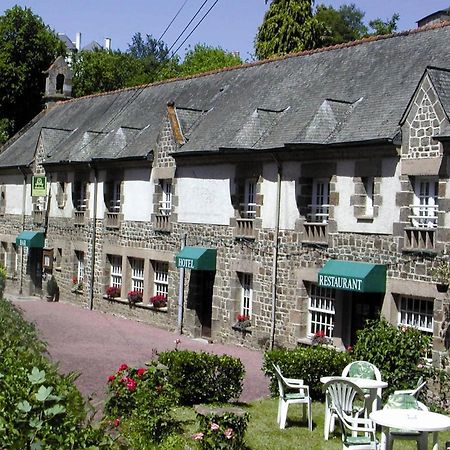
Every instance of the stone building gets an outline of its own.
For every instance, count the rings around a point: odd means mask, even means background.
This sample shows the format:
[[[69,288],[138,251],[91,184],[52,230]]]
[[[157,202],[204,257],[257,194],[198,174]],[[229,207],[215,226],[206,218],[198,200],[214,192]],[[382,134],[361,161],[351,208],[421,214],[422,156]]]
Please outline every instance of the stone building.
[[[366,320],[381,313],[394,324],[417,327],[433,336],[433,356],[437,359],[444,346],[449,318],[449,294],[437,292],[431,270],[449,255],[449,200],[450,26],[444,25],[317,50],[211,73],[66,101],[41,113],[3,148],[0,158],[1,217],[0,260],[6,264],[11,279],[7,289],[39,294],[50,274],[57,278],[62,299],[94,309],[120,314],[193,336],[256,347],[309,345],[315,333],[322,332],[341,348],[352,344]],[[126,300],[129,290],[141,293],[143,301],[132,305]],[[105,296],[107,287],[120,287],[120,296],[112,299]],[[151,297],[167,298],[167,307],[153,307]],[[37,181],[47,189],[30,195]],[[236,319],[250,317],[248,328]]]

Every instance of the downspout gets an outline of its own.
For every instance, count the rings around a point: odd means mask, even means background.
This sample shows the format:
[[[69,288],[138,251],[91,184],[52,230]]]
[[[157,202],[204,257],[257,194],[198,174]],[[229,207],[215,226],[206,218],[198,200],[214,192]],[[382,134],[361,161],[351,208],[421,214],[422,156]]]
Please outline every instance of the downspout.
[[[279,234],[280,214],[281,188],[281,182],[282,168],[280,163],[272,153],[272,155],[277,165],[277,186],[276,209],[276,220],[274,238],[274,247],[272,267],[272,305],[270,341],[270,348],[272,351],[274,347],[275,335],[277,296],[277,282],[278,260],[278,250]]]
[[[185,273],[185,269],[180,267],[179,280],[178,305],[178,319],[177,323],[178,327],[178,331],[180,335],[183,333],[183,319],[184,297],[184,289]],[[185,247],[186,243],[186,233],[184,233],[182,237],[181,246],[181,251]]]
[[[89,164],[89,166],[94,172],[94,191],[93,214],[93,223],[91,253],[90,283],[89,300],[89,309],[93,310],[94,293],[95,271],[96,240],[97,203],[98,185],[98,173],[97,168]]]
[[[26,201],[26,191],[27,175],[22,168],[23,167],[18,166],[18,170],[22,173],[23,177],[23,187],[22,210],[22,231],[24,231],[25,227],[25,221],[26,213],[25,215]],[[23,294],[23,274],[24,252],[24,248],[25,247],[21,246],[21,265],[20,269],[19,290],[19,294]]]

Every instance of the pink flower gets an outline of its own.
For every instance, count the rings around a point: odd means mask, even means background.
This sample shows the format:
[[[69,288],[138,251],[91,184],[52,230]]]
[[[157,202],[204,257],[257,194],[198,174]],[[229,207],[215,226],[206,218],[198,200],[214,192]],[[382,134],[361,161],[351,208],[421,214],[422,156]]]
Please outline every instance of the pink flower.
[[[121,420],[120,416],[119,418],[116,418],[113,423],[114,426],[117,427],[120,425]]]
[[[136,381],[130,378],[129,378],[127,383],[126,386],[129,391],[133,391],[135,390],[137,385]]]
[[[228,428],[224,431],[224,435],[226,439],[231,439],[233,435],[233,430],[232,428]]]
[[[211,430],[213,431],[217,431],[219,429],[219,425],[216,423],[211,423]]]
[[[202,440],[204,435],[204,434],[205,433],[199,432],[195,434],[191,437],[195,440]]]
[[[111,374],[108,378],[108,382],[111,382],[115,380],[116,378],[116,376],[112,375]]]
[[[136,372],[136,374],[139,378],[145,373],[146,369],[144,368],[138,368]]]
[[[121,364],[121,365],[118,370],[120,372],[128,369],[128,368],[127,364],[123,364],[125,363]]]
[[[120,381],[120,383],[125,384],[127,384],[129,380],[130,379],[126,376],[124,376]]]

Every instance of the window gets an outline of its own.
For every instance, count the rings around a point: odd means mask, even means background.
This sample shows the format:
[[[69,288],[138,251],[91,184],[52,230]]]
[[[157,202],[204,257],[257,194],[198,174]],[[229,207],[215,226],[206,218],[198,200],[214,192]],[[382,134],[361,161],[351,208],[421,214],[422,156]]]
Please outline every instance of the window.
[[[110,286],[119,288],[120,289],[122,285],[122,257],[120,256],[111,255],[110,258],[111,269],[110,272]]]
[[[437,225],[438,199],[437,201],[438,185],[437,180],[432,178],[416,177],[414,185],[414,202],[411,207],[412,213],[410,217],[413,226],[417,228],[435,228]]]
[[[63,74],[58,74],[56,78],[56,93],[64,94],[63,93],[64,82],[64,78],[65,78]]]
[[[131,290],[136,291],[143,293],[144,289],[144,260],[139,258],[130,258],[131,272]]]
[[[154,261],[154,295],[162,295],[168,298],[168,274],[169,264],[166,262]]]
[[[110,213],[120,213],[121,195],[121,181],[112,181],[105,183],[105,203],[107,208]]]
[[[372,177],[364,177],[366,178],[362,178],[362,182],[365,194],[364,215],[369,217],[373,216],[374,210],[373,206],[374,192],[374,178]]]
[[[83,251],[75,251],[77,263],[77,278],[78,284],[82,283],[84,281],[85,271],[85,256]]]
[[[325,288],[314,284],[310,284],[309,289],[309,335],[313,335],[319,331],[323,331],[327,337],[331,338],[333,334],[335,311],[335,289]]]
[[[65,205],[66,200],[66,196],[65,192],[66,184],[64,181],[58,181],[57,183],[57,187],[56,200],[58,208],[62,209]]]
[[[253,219],[256,217],[256,179],[246,179],[244,186],[244,193],[243,191],[244,196],[243,201],[240,205],[240,214],[242,218]]]
[[[252,274],[246,273],[240,273],[239,278],[241,285],[241,297],[240,314],[242,315],[251,317],[252,309],[253,286],[252,279]]]
[[[432,334],[433,332],[433,300],[430,299],[418,298],[407,296],[400,296],[398,306],[399,312],[398,325],[412,326],[417,328],[422,331]]]
[[[85,211],[87,208],[87,183],[83,181],[77,181],[74,183],[73,194],[73,204],[76,211]]]
[[[311,204],[309,205],[308,222],[319,223],[327,223],[329,215],[329,179],[314,179],[312,185],[312,193]]]
[[[159,207],[159,213],[164,216],[168,216],[171,214],[172,204],[172,184],[171,180],[162,180],[161,185],[162,195]]]

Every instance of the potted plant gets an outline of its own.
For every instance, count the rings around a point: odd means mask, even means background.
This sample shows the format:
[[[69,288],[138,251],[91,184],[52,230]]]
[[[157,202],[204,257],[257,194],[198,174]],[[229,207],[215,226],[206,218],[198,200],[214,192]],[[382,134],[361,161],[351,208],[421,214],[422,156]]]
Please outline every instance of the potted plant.
[[[52,275],[50,279],[48,280],[46,288],[47,290],[47,301],[59,301],[59,287],[56,280],[54,276]]]
[[[137,303],[139,303],[143,301],[143,297],[142,292],[135,290],[131,290],[133,291],[129,291],[127,295],[127,299],[129,303],[130,308],[132,308]]]
[[[150,301],[153,307],[158,309],[161,308],[166,308],[167,306],[167,298],[165,295],[159,294],[157,295],[155,295],[150,298]]]
[[[108,299],[112,299],[120,297],[121,293],[121,288],[119,287],[114,286],[110,286],[106,288],[106,293],[105,291],[106,296]]]
[[[315,333],[311,338],[311,344],[314,345],[330,345],[332,342],[330,338],[326,336],[325,332],[323,330],[319,330],[315,332]]]
[[[439,292],[447,292],[449,286],[450,280],[450,264],[446,261],[440,261],[438,265],[431,271],[433,279],[436,281],[436,287]]]
[[[78,276],[73,276],[72,279],[72,285],[71,292],[76,293],[82,292],[83,290],[83,281],[79,281],[77,277]]]
[[[250,316],[248,315],[242,314],[238,314],[236,318],[237,322],[234,324],[232,328],[238,331],[247,331],[249,330],[247,329],[251,327],[251,323]]]

